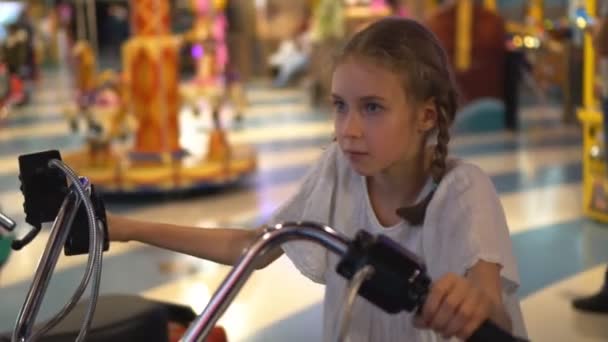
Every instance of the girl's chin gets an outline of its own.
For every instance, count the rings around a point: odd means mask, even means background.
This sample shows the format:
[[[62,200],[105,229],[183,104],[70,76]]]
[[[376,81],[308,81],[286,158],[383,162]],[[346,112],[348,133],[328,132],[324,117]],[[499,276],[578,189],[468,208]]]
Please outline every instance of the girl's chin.
[[[372,169],[368,166],[364,164],[360,163],[352,162],[351,160],[350,164],[353,170],[359,175],[369,177],[367,176],[372,176],[377,173],[376,172],[376,171]]]

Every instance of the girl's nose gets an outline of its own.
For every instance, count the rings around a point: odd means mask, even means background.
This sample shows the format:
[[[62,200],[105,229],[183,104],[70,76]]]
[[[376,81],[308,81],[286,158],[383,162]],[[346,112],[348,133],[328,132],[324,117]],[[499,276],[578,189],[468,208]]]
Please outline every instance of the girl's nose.
[[[346,137],[353,138],[358,138],[362,136],[362,125],[360,117],[357,113],[350,112],[347,113],[343,123],[342,131],[342,135]]]

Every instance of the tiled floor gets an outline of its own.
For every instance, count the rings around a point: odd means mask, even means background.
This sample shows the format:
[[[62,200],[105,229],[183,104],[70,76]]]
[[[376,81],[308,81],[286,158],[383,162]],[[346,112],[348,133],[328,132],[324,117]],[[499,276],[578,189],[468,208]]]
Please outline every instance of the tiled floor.
[[[518,133],[499,132],[475,134],[460,133],[451,144],[452,153],[477,163],[490,175],[499,193],[509,221],[522,280],[520,294],[531,339],[535,341],[608,341],[608,316],[589,316],[575,313],[568,304],[572,295],[591,292],[601,283],[602,265],[608,262],[608,227],[586,219],[581,213],[581,135],[578,126],[565,126],[560,123],[558,108],[528,107],[521,113],[526,128]],[[240,186],[210,195],[135,203],[108,203],[111,210],[133,217],[198,226],[254,227],[296,189],[299,179],[331,139],[332,125],[328,115],[309,109],[305,95],[296,89],[272,90],[260,85],[253,85],[248,92],[251,102],[243,123],[229,136],[233,142],[253,144],[259,152],[259,173]],[[301,276],[284,257],[268,268],[255,274],[220,322],[226,327],[231,341],[317,341],[321,335],[321,310],[322,288]],[[115,244],[105,256],[101,292],[106,293],[129,293],[185,303],[200,311],[229,268],[136,243]],[[0,129],[0,204],[5,212],[16,218],[24,229],[17,175],[17,155],[53,147],[66,151],[80,147],[82,138],[72,135],[60,111],[69,99],[68,81],[56,74],[49,74],[42,82],[31,105],[16,112]],[[30,247],[13,255],[0,274],[0,330],[11,329],[48,234],[46,230]],[[41,320],[59,309],[80,280],[86,259],[82,257],[62,257],[40,315]],[[184,113],[182,144],[193,151],[203,154],[208,121]]]

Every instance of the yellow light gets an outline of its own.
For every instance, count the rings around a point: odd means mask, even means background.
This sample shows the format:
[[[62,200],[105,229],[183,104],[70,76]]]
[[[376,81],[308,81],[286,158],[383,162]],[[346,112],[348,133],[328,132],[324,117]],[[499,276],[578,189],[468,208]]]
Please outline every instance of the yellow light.
[[[517,48],[518,46],[518,48],[522,46],[522,38],[519,36],[515,36],[513,39],[513,43]]]
[[[592,158],[599,158],[600,154],[600,150],[599,146],[595,145],[593,146],[592,146],[590,150],[590,154]]]
[[[582,29],[586,28],[587,24],[587,22],[584,18],[580,17],[577,17],[576,19],[576,23],[578,27]]]
[[[524,45],[528,48],[533,48],[535,45],[534,38],[530,36],[526,36],[524,39]]]

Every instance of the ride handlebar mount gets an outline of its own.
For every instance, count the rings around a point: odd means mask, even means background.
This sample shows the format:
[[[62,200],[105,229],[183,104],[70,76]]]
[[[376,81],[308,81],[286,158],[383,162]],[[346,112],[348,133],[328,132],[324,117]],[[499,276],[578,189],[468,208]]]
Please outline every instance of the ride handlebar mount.
[[[17,319],[11,341],[16,342],[25,342],[37,339],[58,324],[75,306],[84,293],[90,280],[93,279],[88,308],[83,321],[83,325],[75,341],[84,341],[93,319],[99,288],[102,264],[102,253],[109,248],[109,241],[107,237],[106,215],[102,199],[96,193],[93,185],[85,177],[79,177],[66,165],[61,160],[59,152],[53,150],[19,156],[19,177],[24,200],[25,221],[34,227],[21,239],[14,240],[11,247],[17,251],[30,243],[39,233],[44,222],[52,222],[49,237],[26,297]],[[66,255],[89,254],[85,274],[69,302],[53,317],[40,328],[34,331],[34,324],[62,248]]]
[[[60,152],[53,150],[19,156],[19,177],[21,184],[20,188],[24,198],[24,205],[25,221],[33,227],[22,239],[14,240],[12,244],[12,249],[19,250],[31,242],[41,230],[42,223],[54,221],[69,190],[67,179],[64,173],[60,170],[49,165],[51,160],[61,160]],[[71,229],[64,245],[64,253],[69,256],[83,254],[87,254],[89,250],[89,233],[87,229],[81,229],[88,226],[85,207],[81,205],[77,212],[72,225],[76,229]],[[91,185],[91,192],[90,196],[97,220],[101,222],[104,229],[104,236],[107,236],[106,212],[103,200],[96,191],[94,185]],[[109,240],[104,238],[103,250],[107,251],[109,247]]]
[[[426,273],[425,268],[415,255],[404,249],[391,240],[382,235],[375,237],[365,231],[360,231],[352,242],[347,253],[338,264],[336,268],[337,273],[349,280],[353,278],[357,271],[368,265],[373,267],[374,272],[367,281],[363,282],[358,293],[365,298],[388,313],[394,314],[405,310],[409,312],[416,310],[425,300],[431,281]]]
[[[360,231],[350,245],[347,253],[343,256],[336,269],[337,273],[349,280],[361,269],[366,266],[372,266],[374,270],[373,274],[361,285],[358,294],[388,313],[394,314],[403,311],[412,312],[421,310],[430,290],[431,281],[422,262],[416,256],[387,237],[382,235],[374,236],[364,231]],[[501,342],[525,341],[510,334],[489,321],[485,321],[468,340],[472,342],[492,341]]]

